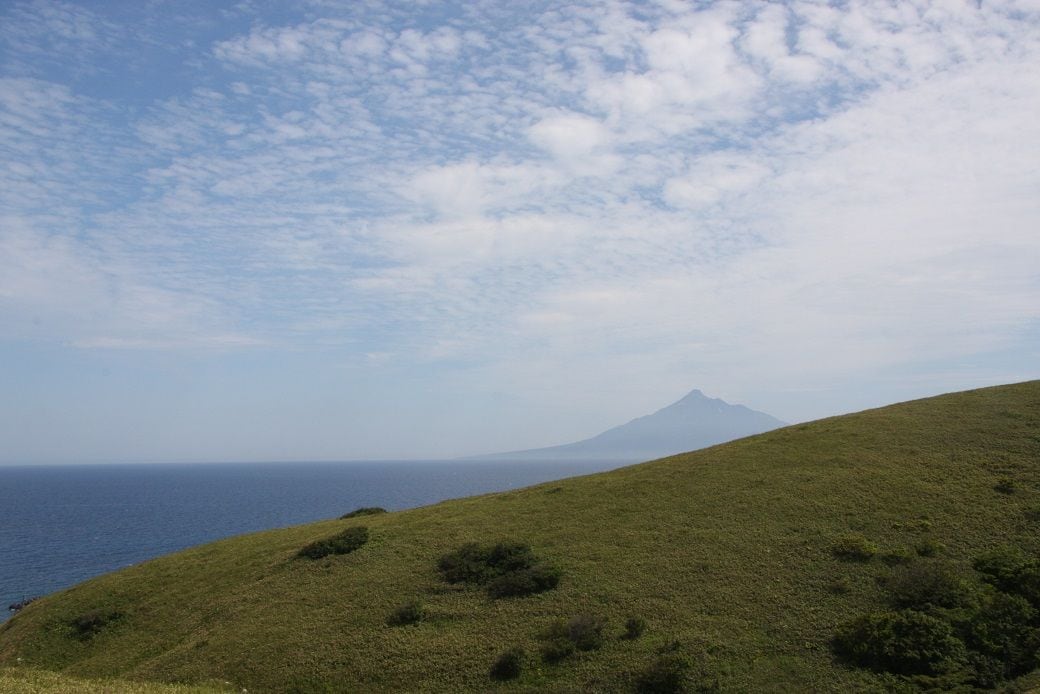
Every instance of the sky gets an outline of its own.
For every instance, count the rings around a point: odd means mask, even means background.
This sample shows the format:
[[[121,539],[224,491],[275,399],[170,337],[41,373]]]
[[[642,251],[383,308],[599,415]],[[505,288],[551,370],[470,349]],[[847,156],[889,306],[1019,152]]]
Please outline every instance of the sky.
[[[438,458],[549,445],[580,439],[665,406],[693,389],[797,422],[955,390],[1040,378],[1040,4],[1039,0],[848,2],[407,1],[75,2],[3,0],[0,4],[0,463]]]

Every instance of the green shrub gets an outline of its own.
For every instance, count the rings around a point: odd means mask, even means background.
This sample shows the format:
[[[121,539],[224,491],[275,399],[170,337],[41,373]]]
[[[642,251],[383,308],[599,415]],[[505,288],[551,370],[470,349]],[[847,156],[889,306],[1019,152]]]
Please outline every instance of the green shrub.
[[[499,542],[491,548],[488,558],[488,566],[496,573],[501,574],[518,571],[530,567],[536,562],[531,548],[527,544],[509,542],[507,543]]]
[[[999,685],[1007,679],[1006,669],[1003,663],[999,660],[976,651],[969,651],[967,657],[968,678],[969,683],[986,690],[996,689]],[[1009,694],[1015,690],[1005,690]]]
[[[575,650],[574,644],[567,638],[563,635],[550,637],[543,645],[541,649],[541,655],[544,662],[552,664],[560,661],[571,655]]]
[[[543,660],[548,663],[556,663],[570,655],[575,651],[575,646],[569,635],[566,622],[562,620],[555,620],[542,637],[545,642],[541,650]]]
[[[513,647],[501,653],[492,665],[489,674],[492,679],[500,681],[505,681],[515,679],[519,677],[522,671],[524,652],[520,647]]]
[[[966,656],[964,645],[955,635],[947,622],[927,614],[913,610],[903,610],[867,614],[850,621],[840,628],[833,642],[834,650],[841,656],[858,665],[878,671],[904,675],[939,675],[950,671],[963,662]]]
[[[607,622],[606,618],[597,615],[583,614],[572,618],[566,623],[567,636],[577,650],[585,651],[596,650],[602,646],[604,641],[603,632]]]
[[[298,552],[298,556],[313,559],[319,559],[331,555],[347,554],[356,550],[365,544],[368,540],[368,528],[363,526],[355,526],[347,529],[336,535],[309,544]]]
[[[876,670],[915,678],[920,686],[947,688],[966,687],[995,688],[1005,681],[1036,670],[1040,663],[1040,562],[1014,546],[996,548],[974,560],[975,569],[992,588],[984,588],[951,563],[934,561],[920,562],[895,570],[886,582],[892,603],[903,610],[862,616],[842,627],[834,639],[835,652],[851,661]]]
[[[443,579],[449,583],[483,583],[487,577],[487,550],[482,548],[476,543],[466,543],[454,552],[443,555],[438,561],[437,567],[441,574]]]
[[[646,668],[637,674],[635,681],[635,691],[641,694],[678,694],[689,691],[689,662],[679,654],[672,653],[659,656]]]
[[[832,554],[838,558],[850,561],[859,561],[863,562],[868,561],[876,555],[878,551],[877,545],[860,535],[850,534],[841,537],[832,544],[831,549]]]
[[[529,546],[521,543],[501,542],[493,546],[487,547],[472,543],[465,544],[455,551],[444,555],[438,560],[438,569],[448,583],[472,583],[483,584],[501,575],[529,568],[534,564],[534,556]]]
[[[490,581],[487,586],[487,591],[490,597],[496,598],[524,596],[547,591],[555,588],[558,584],[561,577],[561,570],[545,565],[537,565],[532,567],[503,574]]]
[[[545,642],[542,648],[542,657],[545,662],[554,663],[563,659],[570,655],[576,650],[587,651],[599,649],[605,643],[603,634],[607,621],[604,617],[587,614],[582,614],[574,617],[567,621],[559,620],[553,623],[543,636]]]
[[[98,634],[111,624],[120,620],[124,616],[121,612],[114,610],[95,609],[74,618],[69,622],[74,636],[81,640],[89,640]]]
[[[915,548],[916,553],[922,557],[935,557],[943,551],[945,550],[945,546],[932,538],[925,538],[918,542]]]
[[[718,678],[707,666],[703,655],[697,658],[691,658],[675,648],[673,643],[666,651],[661,653],[650,665],[636,674],[634,685],[635,691],[641,694],[672,694],[684,692],[711,693],[720,691],[720,684]]]
[[[1032,604],[1031,605],[1040,610],[1040,565],[1034,565],[1025,569],[1019,574],[1017,583],[1015,587],[1014,593],[1023,597]]]
[[[412,600],[400,606],[393,611],[387,619],[387,623],[392,626],[401,626],[415,624],[421,621],[425,618],[425,610],[422,604],[419,600]]]
[[[536,563],[536,558],[528,545],[512,542],[501,542],[491,546],[482,546],[475,543],[464,544],[455,551],[444,555],[438,561],[437,567],[443,578],[450,583],[485,584],[488,593],[493,599],[529,595],[553,589],[558,585],[561,575],[560,570],[542,563]]]
[[[625,626],[625,630],[621,638],[628,640],[634,640],[640,637],[646,630],[647,626],[647,622],[640,617],[635,616],[631,616],[626,619]]]
[[[375,515],[387,513],[386,509],[379,507],[362,507],[356,509],[341,516],[340,515],[340,520],[344,520],[362,516]]]
[[[899,548],[897,549],[888,551],[881,554],[880,558],[883,563],[889,566],[895,566],[909,564],[913,559],[913,554],[907,548]]]
[[[885,586],[894,605],[900,608],[910,608],[922,611],[941,609],[968,608],[977,602],[978,590],[971,578],[965,575],[954,565],[939,561],[927,561],[903,566],[896,569],[886,581]]]
[[[1040,609],[1040,562],[1037,558],[1029,556],[1016,547],[1005,546],[996,549],[977,558],[972,565],[983,575],[984,580],[1003,592],[1020,595],[1030,602],[1034,608]]]
[[[989,660],[980,662],[978,669],[980,686],[988,686],[983,683],[1016,677],[1031,671],[1040,665],[1040,630],[1037,626],[1037,611],[1022,596],[997,593],[988,599],[975,614],[968,625],[966,642],[970,648],[985,656]],[[999,670],[993,663],[999,664]]]

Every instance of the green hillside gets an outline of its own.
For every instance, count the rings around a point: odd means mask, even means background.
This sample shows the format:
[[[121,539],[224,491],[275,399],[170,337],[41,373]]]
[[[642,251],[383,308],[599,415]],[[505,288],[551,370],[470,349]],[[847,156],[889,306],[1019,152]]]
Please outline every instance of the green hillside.
[[[936,397],[791,427],[704,450],[605,473],[389,514],[359,516],[233,538],[135,566],[38,600],[0,628],[0,667],[43,669],[77,677],[213,684],[256,692],[391,691],[632,691],[677,673],[690,691],[871,691],[964,684],[967,671],[982,668],[977,652],[963,653],[933,677],[878,673],[835,655],[831,641],[842,626],[864,613],[894,610],[899,588],[954,576],[975,603],[935,604],[921,609],[975,635],[984,606],[1014,604],[1029,612],[1021,597],[1004,597],[993,577],[972,567],[979,556],[1019,557],[1027,579],[1040,556],[1040,381]],[[446,582],[438,559],[469,542],[528,544],[537,563],[561,572],[558,586],[535,595],[494,599],[479,585]],[[303,546],[360,525],[368,529],[367,542],[351,552],[314,559],[297,556]],[[518,679],[493,680],[488,672],[501,653],[515,646],[523,650]],[[598,625],[602,642],[547,663],[567,649],[567,634],[595,638]],[[391,625],[396,610],[417,600],[419,622]],[[645,631],[631,638],[623,638],[628,618],[645,622]],[[1035,672],[1018,681],[1021,688],[1036,687]]]

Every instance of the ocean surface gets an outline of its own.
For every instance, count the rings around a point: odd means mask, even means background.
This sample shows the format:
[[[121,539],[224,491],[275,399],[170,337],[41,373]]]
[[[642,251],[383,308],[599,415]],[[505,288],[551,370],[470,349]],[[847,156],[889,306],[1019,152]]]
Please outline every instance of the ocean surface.
[[[311,463],[134,464],[0,467],[0,622],[11,616],[7,605],[62,589],[94,576],[198,544],[233,535],[333,518],[361,506],[381,506],[391,511],[412,508],[447,499],[509,489],[618,467],[618,462],[381,461],[377,462]]]

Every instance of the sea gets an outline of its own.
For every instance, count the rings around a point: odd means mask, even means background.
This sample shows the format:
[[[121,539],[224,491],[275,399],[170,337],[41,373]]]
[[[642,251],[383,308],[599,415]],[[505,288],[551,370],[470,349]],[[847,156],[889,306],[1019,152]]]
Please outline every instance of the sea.
[[[394,511],[426,505],[447,499],[518,488],[542,482],[611,469],[622,464],[614,461],[389,461],[345,462],[42,465],[0,466],[0,622],[12,615],[7,606],[64,589],[89,578],[192,546],[234,535],[334,518],[361,506],[378,506]]]

